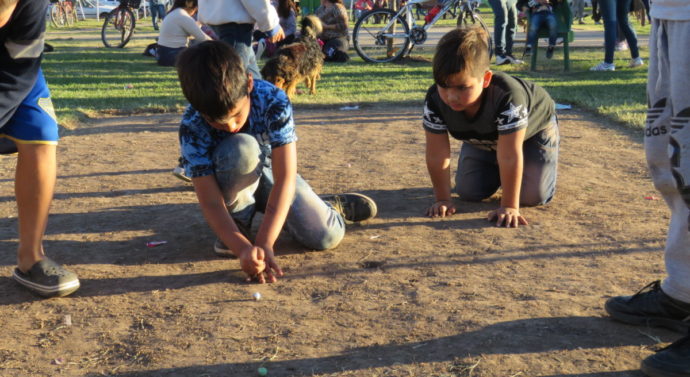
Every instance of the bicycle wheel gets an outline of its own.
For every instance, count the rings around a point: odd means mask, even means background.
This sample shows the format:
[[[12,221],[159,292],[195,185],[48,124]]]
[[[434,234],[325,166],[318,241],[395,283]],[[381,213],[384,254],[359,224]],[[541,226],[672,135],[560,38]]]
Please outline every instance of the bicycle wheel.
[[[466,10],[465,11],[461,11],[457,20],[457,27],[460,28],[469,27],[478,25],[482,27],[487,34],[487,43],[489,51],[489,58],[493,57],[493,42],[492,35],[488,28],[480,16],[476,13]]]
[[[122,48],[128,43],[132,35],[135,24],[134,17],[130,9],[122,8],[117,8],[108,14],[103,24],[101,34],[103,43],[106,47],[115,48]]]
[[[63,5],[64,8],[66,25],[69,26],[73,26],[76,20],[76,10],[73,5],[74,4],[70,1],[65,1]]]
[[[353,41],[354,47],[358,55],[366,61],[377,63],[394,61],[400,58],[410,48],[410,30],[406,21],[401,17],[396,17],[396,13],[387,9],[376,9],[363,14],[357,21],[353,30]]]
[[[55,27],[63,27],[65,24],[65,17],[64,10],[59,3],[55,3],[51,5],[50,16],[51,24]]]

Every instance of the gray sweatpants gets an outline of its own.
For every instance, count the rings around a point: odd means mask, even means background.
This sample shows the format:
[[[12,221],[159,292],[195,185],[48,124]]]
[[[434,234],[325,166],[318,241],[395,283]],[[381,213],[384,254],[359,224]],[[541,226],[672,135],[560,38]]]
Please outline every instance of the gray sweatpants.
[[[687,45],[690,38],[690,21],[674,21],[653,19],[649,45],[650,53],[647,90],[648,98],[648,110],[645,131],[645,151],[650,172],[655,186],[663,196],[672,213],[671,221],[669,226],[665,252],[665,263],[668,276],[662,284],[662,290],[673,298],[690,303],[690,230],[689,226],[690,206],[690,79],[690,50]]]

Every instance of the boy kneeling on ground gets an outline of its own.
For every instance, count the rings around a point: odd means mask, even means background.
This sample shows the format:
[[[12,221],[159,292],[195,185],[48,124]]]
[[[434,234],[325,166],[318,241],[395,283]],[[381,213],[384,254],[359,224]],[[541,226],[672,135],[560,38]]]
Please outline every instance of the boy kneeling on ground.
[[[339,194],[322,198],[316,195],[307,182],[296,173],[296,136],[291,105],[285,93],[266,81],[253,79],[232,47],[222,42],[208,41],[187,49],[178,57],[177,68],[183,93],[190,103],[182,118],[179,134],[183,166],[187,176],[191,177],[204,217],[217,236],[213,251],[220,256],[238,256],[242,270],[247,274],[247,281],[273,282],[284,273],[275,261],[273,246],[284,224],[291,235],[309,249],[322,250],[337,247],[345,234],[345,221],[359,222],[375,217],[377,209],[373,200],[361,194]],[[251,223],[256,210],[265,213],[254,242],[250,238]]]
[[[451,198],[449,134],[463,143],[459,158],[455,189],[463,200],[480,201],[491,196],[502,187],[501,206],[488,214],[489,221],[496,221],[496,226],[517,227],[528,223],[520,212],[520,206],[531,206],[544,204],[550,201],[555,193],[559,144],[559,134],[554,102],[542,87],[504,73],[489,71],[488,36],[482,28],[455,29],[443,36],[438,45],[433,62],[434,84],[428,89],[422,121],[426,136],[426,160],[436,201],[427,211],[427,216],[442,217],[455,213],[456,208]]]

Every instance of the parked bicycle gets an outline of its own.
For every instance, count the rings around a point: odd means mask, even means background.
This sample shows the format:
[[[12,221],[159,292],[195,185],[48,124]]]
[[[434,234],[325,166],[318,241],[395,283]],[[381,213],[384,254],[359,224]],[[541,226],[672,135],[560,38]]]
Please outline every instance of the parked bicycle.
[[[71,0],[52,0],[49,13],[52,26],[55,27],[73,26],[77,18],[76,10],[74,4]]]
[[[103,44],[107,47],[114,48],[123,48],[129,41],[135,29],[136,23],[134,12],[137,12],[141,4],[141,0],[120,0],[120,4],[107,15],[103,24],[101,34]]]
[[[416,6],[429,0],[409,0],[397,13],[389,9],[377,9],[364,13],[357,21],[353,30],[353,45],[358,55],[366,61],[378,63],[394,61],[411,52],[414,46],[423,44],[427,39],[427,31],[450,10],[459,8],[459,14],[457,20],[457,27],[466,27],[474,25],[479,25],[487,32],[489,53],[491,57],[493,50],[493,43],[488,29],[478,12],[479,1],[473,0],[452,0],[446,1],[442,8],[429,23],[421,25],[417,24],[415,16]]]

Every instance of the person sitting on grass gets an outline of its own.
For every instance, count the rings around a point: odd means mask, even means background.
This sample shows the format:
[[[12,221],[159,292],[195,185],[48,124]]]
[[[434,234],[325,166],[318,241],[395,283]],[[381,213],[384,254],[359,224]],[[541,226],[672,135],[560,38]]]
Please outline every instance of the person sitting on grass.
[[[183,168],[191,179],[205,219],[218,238],[213,247],[218,256],[237,256],[248,281],[272,282],[284,274],[275,259],[274,244],[283,226],[300,243],[309,249],[322,250],[337,247],[345,233],[345,221],[358,222],[375,217],[377,209],[373,200],[361,194],[339,194],[322,198],[315,194],[307,182],[296,173],[296,137],[291,105],[285,93],[270,83],[257,79],[247,72],[238,54],[227,43],[208,41],[187,49],[178,58],[177,67],[181,88],[190,105],[185,111],[181,121],[179,136]],[[264,212],[263,220],[253,241],[250,232],[255,211]]]
[[[175,0],[171,10],[168,15],[163,21],[158,41],[157,58],[158,64],[162,66],[174,66],[176,58],[181,51],[186,48],[189,43],[190,36],[195,38],[191,42],[192,44],[211,39],[201,28],[193,18],[198,9],[198,0]]]
[[[33,292],[45,296],[66,296],[77,290],[80,285],[77,275],[48,258],[44,253],[43,240],[56,179],[56,148],[58,140],[58,127],[48,88],[41,69],[41,61],[43,55],[47,0],[0,0],[0,154],[17,153],[15,184],[19,231],[17,256],[18,264],[13,273],[14,280]]]
[[[496,226],[516,227],[520,224],[526,225],[527,221],[520,212],[520,206],[531,206],[544,204],[550,201],[555,193],[559,144],[559,133],[554,102],[544,88],[502,72],[492,72],[489,68],[488,35],[481,27],[451,30],[439,41],[432,65],[435,84],[427,92],[423,115],[423,126],[426,136],[426,161],[436,201],[426,211],[427,216],[442,217],[455,213],[456,207],[451,197],[450,162],[450,136],[463,141],[455,179],[457,192],[462,200],[479,201],[491,197],[501,186],[502,194],[499,209],[489,212],[488,219],[496,222]]]
[[[538,31],[543,25],[547,25],[549,35],[546,56],[549,60],[552,58],[558,35],[556,16],[553,11],[553,6],[556,0],[528,0],[528,6],[530,9],[530,18],[528,36],[527,35],[528,43],[524,55],[528,57],[531,53],[532,46],[536,46],[537,36]]]

